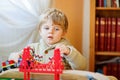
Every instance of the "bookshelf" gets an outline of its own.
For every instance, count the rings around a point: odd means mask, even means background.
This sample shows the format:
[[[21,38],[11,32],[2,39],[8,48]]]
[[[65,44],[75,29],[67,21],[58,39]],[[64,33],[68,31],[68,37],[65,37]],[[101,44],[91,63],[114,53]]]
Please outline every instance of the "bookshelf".
[[[112,17],[120,17],[120,7],[99,7],[95,5],[101,0],[90,0],[90,55],[89,64],[90,62],[89,66],[89,70],[91,71],[95,71],[96,65],[95,64],[97,60],[96,56],[97,57],[113,57],[120,56],[120,52],[118,51],[96,51],[95,48],[96,44],[95,43],[96,40],[95,35],[96,34],[95,31],[96,24],[95,26],[96,22],[96,17],[99,16],[109,17],[107,16]]]

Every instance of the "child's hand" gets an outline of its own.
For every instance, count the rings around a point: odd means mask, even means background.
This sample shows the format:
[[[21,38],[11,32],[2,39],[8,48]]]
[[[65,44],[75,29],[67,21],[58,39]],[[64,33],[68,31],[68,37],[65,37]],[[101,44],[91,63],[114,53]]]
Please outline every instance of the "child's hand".
[[[65,54],[63,55],[68,55],[70,52],[70,48],[64,45],[64,44],[60,44],[58,45],[54,48],[59,48],[60,49],[60,53]]]

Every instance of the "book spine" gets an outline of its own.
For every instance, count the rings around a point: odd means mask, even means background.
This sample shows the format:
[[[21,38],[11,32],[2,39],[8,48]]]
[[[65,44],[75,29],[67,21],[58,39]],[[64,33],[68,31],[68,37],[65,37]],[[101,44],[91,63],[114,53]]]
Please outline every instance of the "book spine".
[[[108,63],[107,66],[107,71],[106,75],[112,75],[111,71],[112,73],[112,70],[111,63]]]
[[[112,71],[113,72],[111,72],[113,76],[117,77],[118,74],[117,73],[118,68],[117,67],[117,63],[115,62],[113,63],[111,63]]]
[[[98,0],[98,7],[104,7],[104,1],[102,0]]]
[[[107,47],[106,45],[106,51],[110,51],[111,49],[111,17],[108,17],[106,23],[107,21],[107,38],[106,43]]]
[[[115,51],[115,50],[116,46],[115,48],[116,42],[115,44],[116,40],[116,18],[114,17],[112,17],[112,21],[111,32],[111,51]]]
[[[112,7],[117,7],[117,3],[116,0],[112,0]]]
[[[119,8],[120,7],[119,2],[119,0],[116,0],[117,7]]]
[[[104,0],[104,7],[107,7],[107,0]]]
[[[107,63],[106,72],[107,70],[106,75],[112,75],[119,79],[120,79],[119,70],[120,67],[117,62],[113,62],[111,63]],[[119,64],[120,64],[120,63],[119,62]]]
[[[99,44],[100,48],[99,47],[100,51],[104,51],[105,49],[105,17],[101,17],[100,20],[100,40]]]
[[[107,3],[107,7],[111,7],[112,3],[111,5],[111,0],[107,0],[106,5]]]
[[[120,51],[120,18],[117,18],[117,22],[116,35],[116,51]]]
[[[105,18],[105,33],[104,31],[105,36],[103,37],[105,37],[104,44],[104,51],[107,51],[107,45],[108,41],[107,43],[108,39],[108,33],[107,35],[108,31],[108,21],[106,16]]]
[[[107,75],[107,66],[105,64],[103,67],[103,74]]]
[[[99,48],[98,44],[99,46],[98,42],[99,44],[99,23],[100,25],[99,21],[99,17],[96,17],[95,28],[95,51],[98,51]]]

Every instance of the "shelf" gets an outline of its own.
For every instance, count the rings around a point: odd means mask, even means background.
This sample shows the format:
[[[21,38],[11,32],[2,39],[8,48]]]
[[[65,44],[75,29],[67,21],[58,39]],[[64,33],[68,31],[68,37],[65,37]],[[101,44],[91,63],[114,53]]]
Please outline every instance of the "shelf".
[[[96,7],[96,10],[120,10],[120,8],[108,7],[109,8],[105,7]]]
[[[120,17],[120,13],[119,15],[120,11],[120,8],[107,8],[97,7],[96,10],[96,14],[94,15],[98,16],[111,17]]]
[[[96,45],[96,39],[95,34],[96,34],[95,30],[99,28],[96,28],[96,24],[97,20],[96,22],[96,17],[99,17],[99,22],[101,18],[101,17],[105,17],[106,21],[108,17],[109,18],[113,18],[112,17],[116,18],[120,18],[120,7],[95,7],[98,6],[99,2],[99,0],[90,0],[90,62],[89,60],[90,64],[89,63],[90,68],[89,66],[90,71],[95,71],[99,67],[101,66],[97,66],[94,64],[98,61],[101,61],[114,58],[114,57],[118,57],[119,56],[120,58],[120,52],[113,51],[115,52],[107,51],[95,51]],[[100,28],[99,29],[100,31]]]
[[[96,52],[96,55],[107,56],[120,56],[120,52]]]

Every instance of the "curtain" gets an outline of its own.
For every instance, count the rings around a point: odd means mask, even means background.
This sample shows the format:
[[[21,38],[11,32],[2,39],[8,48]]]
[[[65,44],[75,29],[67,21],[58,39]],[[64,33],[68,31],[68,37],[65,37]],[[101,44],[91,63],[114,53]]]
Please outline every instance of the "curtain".
[[[7,58],[10,54],[12,52],[16,52],[22,49],[28,44],[39,41],[39,35],[37,26],[39,23],[39,21],[40,13],[44,10],[52,6],[52,0],[0,0],[0,59],[1,59],[0,61]]]

